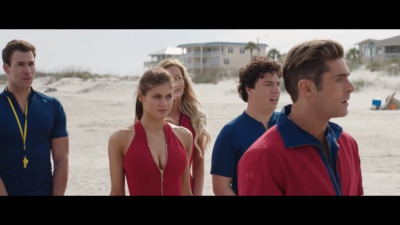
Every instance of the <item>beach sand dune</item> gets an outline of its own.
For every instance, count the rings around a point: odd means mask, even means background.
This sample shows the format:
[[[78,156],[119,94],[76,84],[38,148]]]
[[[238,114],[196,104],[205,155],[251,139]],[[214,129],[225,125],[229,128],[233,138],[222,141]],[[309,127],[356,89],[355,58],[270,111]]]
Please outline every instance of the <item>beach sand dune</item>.
[[[118,129],[129,126],[133,122],[134,114],[134,97],[138,79],[101,78],[91,79],[84,81],[78,78],[64,78],[51,83],[48,78],[37,78],[32,85],[36,90],[41,91],[54,87],[57,91],[47,92],[48,95],[57,97],[63,104],[67,114],[70,139],[70,158],[69,177],[66,195],[109,195],[110,189],[110,181],[107,149],[109,136]],[[365,195],[396,195],[400,193],[400,157],[399,146],[400,110],[370,110],[372,98],[380,98],[384,101],[387,96],[400,89],[400,78],[385,76],[381,74],[364,71],[359,71],[351,75],[351,80],[357,81],[363,80],[370,84],[351,95],[349,113],[346,117],[331,119],[338,123],[355,138],[359,146],[362,168],[364,189]],[[246,105],[239,97],[236,90],[236,79],[227,79],[214,84],[196,84],[195,88],[203,108],[207,114],[207,127],[211,134],[212,140],[206,154],[204,195],[213,195],[211,183],[210,168],[211,154],[215,139],[223,126],[242,112]],[[283,106],[291,102],[290,97],[286,92],[282,92],[277,110],[281,110]]]

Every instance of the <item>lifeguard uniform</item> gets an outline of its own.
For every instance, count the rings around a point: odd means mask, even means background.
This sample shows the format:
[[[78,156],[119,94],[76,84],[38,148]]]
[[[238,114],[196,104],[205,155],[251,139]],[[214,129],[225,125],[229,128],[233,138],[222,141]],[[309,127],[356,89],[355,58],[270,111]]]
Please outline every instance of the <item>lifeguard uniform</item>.
[[[135,133],[134,137],[124,157],[123,162],[125,172],[130,195],[144,195],[149,196],[172,195],[182,195],[182,177],[185,171],[187,164],[187,154],[183,145],[173,131],[170,125],[166,121],[164,124],[164,131],[166,136],[167,146],[167,157],[163,173],[153,159],[147,142],[147,136],[140,120],[134,124]]]
[[[338,125],[331,122],[328,123],[325,136],[330,150],[330,155],[328,158],[318,139],[303,130],[290,120],[288,116],[291,110],[291,104],[284,107],[276,125],[270,129],[264,134],[248,149],[239,162],[238,171],[238,179],[239,195],[358,195],[363,195],[363,189],[358,146],[355,140]]]
[[[237,179],[237,166],[239,161],[244,153],[252,143],[258,139],[266,130],[263,124],[250,116],[244,111],[243,113],[225,125],[218,135],[213,148],[211,163],[211,174],[213,174],[232,178],[232,182],[231,187],[236,194],[238,194]],[[274,111],[268,123],[269,128],[276,124],[278,118],[280,113]]]
[[[22,129],[24,129],[25,123],[25,114],[12,94],[4,90],[0,95],[0,176],[4,183],[8,194],[11,195],[52,195],[52,182],[51,145],[51,139],[68,136],[66,125],[66,116],[62,104],[55,98],[43,94],[32,89],[28,99],[27,115],[26,146],[26,151],[23,146],[23,140],[19,126],[7,97],[8,96],[11,101],[20,122]],[[25,155],[28,161],[25,169],[23,165]]]
[[[192,134],[193,140],[192,145],[192,149],[190,159],[190,182],[192,193],[194,190],[194,183],[193,176],[192,172],[193,160],[194,151],[198,151],[195,146],[194,144],[195,132],[193,127],[192,126],[190,118],[185,114],[181,112],[180,115],[179,124],[177,125],[182,126],[190,130]]]

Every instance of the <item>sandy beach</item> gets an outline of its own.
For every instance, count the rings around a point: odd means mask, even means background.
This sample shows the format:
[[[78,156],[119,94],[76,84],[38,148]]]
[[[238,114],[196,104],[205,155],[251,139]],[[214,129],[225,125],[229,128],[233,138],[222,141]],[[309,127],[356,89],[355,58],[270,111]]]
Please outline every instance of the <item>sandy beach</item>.
[[[36,78],[33,84],[34,89],[43,92],[49,88],[55,88],[56,91],[45,93],[51,96],[57,97],[63,104],[67,115],[67,124],[70,137],[70,158],[69,177],[66,195],[109,195],[110,189],[110,183],[107,148],[109,135],[118,129],[129,126],[132,122],[134,117],[134,96],[138,79],[136,78],[123,79],[116,77],[91,79],[84,81],[78,78],[64,78],[54,82],[49,82],[51,78]],[[400,191],[400,159],[399,146],[400,110],[370,110],[372,98],[381,98],[383,102],[388,95],[400,90],[400,77],[386,76],[379,72],[357,71],[351,74],[350,79],[355,81],[360,80],[368,81],[371,85],[351,94],[349,113],[346,117],[331,119],[338,123],[355,138],[359,146],[362,168],[364,189],[365,195],[398,195]],[[207,127],[211,134],[212,141],[206,154],[204,195],[213,195],[211,183],[210,168],[211,151],[221,127],[243,111],[246,105],[239,97],[236,91],[236,79],[227,79],[214,84],[196,84],[195,88],[203,108],[208,116]],[[291,103],[290,97],[286,92],[282,92],[277,110],[280,111],[284,105]],[[399,93],[395,98],[400,98]]]

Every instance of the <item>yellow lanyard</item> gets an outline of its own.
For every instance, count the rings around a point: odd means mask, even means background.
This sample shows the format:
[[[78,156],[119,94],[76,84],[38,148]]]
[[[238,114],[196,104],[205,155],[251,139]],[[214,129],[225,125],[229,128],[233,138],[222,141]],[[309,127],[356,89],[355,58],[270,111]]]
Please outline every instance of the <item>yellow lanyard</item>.
[[[25,156],[23,160],[23,164],[24,168],[26,168],[29,161],[28,160],[26,156],[26,144],[27,126],[27,120],[28,104],[28,100],[26,100],[25,109],[24,113],[25,119],[24,131],[23,132],[22,127],[19,119],[15,109],[11,100],[9,97],[10,96],[7,96],[9,103],[13,111],[15,117],[18,124],[23,142],[24,152],[25,152]]]

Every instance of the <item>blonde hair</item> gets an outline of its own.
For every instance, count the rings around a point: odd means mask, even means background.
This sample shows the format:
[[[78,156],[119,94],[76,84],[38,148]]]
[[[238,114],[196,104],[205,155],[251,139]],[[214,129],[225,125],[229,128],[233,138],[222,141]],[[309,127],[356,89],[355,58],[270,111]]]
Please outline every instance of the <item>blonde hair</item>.
[[[211,136],[206,127],[206,114],[201,108],[200,102],[198,101],[197,96],[193,88],[193,83],[191,78],[188,74],[186,68],[179,60],[173,58],[169,58],[160,62],[159,66],[166,69],[172,66],[176,66],[182,71],[183,79],[185,84],[184,93],[183,93],[180,107],[180,111],[187,115],[191,119],[191,124],[195,132],[194,143],[195,147],[199,150],[202,157],[204,156],[203,150],[208,146],[211,141]],[[198,145],[198,140],[202,140],[200,141],[201,146]]]

